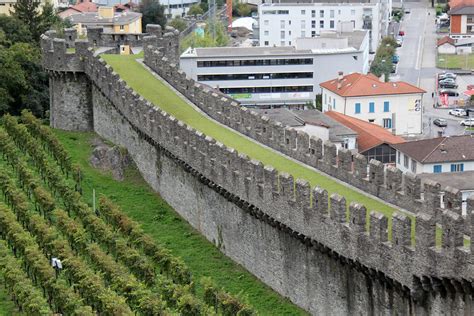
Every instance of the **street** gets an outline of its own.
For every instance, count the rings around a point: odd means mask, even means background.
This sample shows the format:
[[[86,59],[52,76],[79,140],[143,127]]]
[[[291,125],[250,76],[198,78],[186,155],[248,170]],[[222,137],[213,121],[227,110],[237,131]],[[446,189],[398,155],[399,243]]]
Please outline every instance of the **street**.
[[[443,70],[436,69],[436,43],[438,36],[436,33],[435,14],[434,8],[431,8],[429,2],[424,1],[422,2],[405,2],[405,7],[410,9],[411,13],[405,15],[401,23],[400,28],[405,34],[402,46],[397,49],[397,53],[400,57],[397,72],[394,76],[390,76],[392,81],[404,81],[418,86],[427,91],[423,100],[424,113],[423,134],[421,138],[436,137],[441,130],[446,135],[459,135],[464,134],[464,128],[458,123],[463,119],[452,116],[448,114],[448,109],[441,109],[432,107],[436,100],[431,96],[435,89],[435,74]],[[460,88],[461,93],[467,84],[474,81],[472,76],[464,76],[458,79]],[[444,129],[432,124],[432,121],[437,118],[442,118],[448,120],[448,126]]]

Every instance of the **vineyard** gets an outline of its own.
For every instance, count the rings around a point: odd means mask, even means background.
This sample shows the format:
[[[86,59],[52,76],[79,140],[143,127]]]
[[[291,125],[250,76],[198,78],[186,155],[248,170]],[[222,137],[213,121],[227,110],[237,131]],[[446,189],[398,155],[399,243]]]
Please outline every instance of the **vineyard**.
[[[8,115],[4,116],[0,128],[0,190],[3,194],[0,203],[0,273],[8,293],[20,312],[29,315],[51,315],[57,313],[70,315],[255,315],[255,311],[239,297],[227,293],[208,277],[196,281],[184,262],[158,243],[106,196],[100,196],[96,210],[89,206],[82,196],[83,173],[79,165],[74,164],[67,151],[49,128],[45,126],[29,112],[23,112],[19,119]],[[52,267],[53,257],[59,259],[61,264]],[[203,291],[195,291],[198,282]]]

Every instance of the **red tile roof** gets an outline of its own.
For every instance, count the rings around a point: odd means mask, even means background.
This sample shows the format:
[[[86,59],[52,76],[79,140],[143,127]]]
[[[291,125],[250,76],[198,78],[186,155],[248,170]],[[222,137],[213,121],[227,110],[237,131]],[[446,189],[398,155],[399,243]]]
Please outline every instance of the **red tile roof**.
[[[84,1],[79,3],[71,7],[73,9],[78,11],[79,12],[97,12],[98,10],[97,5],[94,3],[88,0],[86,0]]]
[[[426,91],[408,83],[404,82],[381,82],[375,75],[370,74],[353,73],[342,77],[340,89],[338,86],[338,79],[329,80],[320,84],[321,87],[326,89],[341,96],[346,97],[382,95],[408,94],[417,93],[425,93]]]
[[[330,112],[325,112],[326,115],[358,133],[357,141],[358,143],[358,151],[362,153],[372,148],[385,143],[391,145],[405,142],[404,138],[391,134],[389,131],[378,125],[345,115],[341,113],[333,111],[328,111]]]
[[[448,36],[444,36],[444,37],[438,40],[437,45],[438,46],[440,46],[444,44],[448,43],[454,46],[455,40],[451,38]]]
[[[474,0],[450,0],[449,2],[450,8],[451,10],[458,7],[470,6],[474,6]]]

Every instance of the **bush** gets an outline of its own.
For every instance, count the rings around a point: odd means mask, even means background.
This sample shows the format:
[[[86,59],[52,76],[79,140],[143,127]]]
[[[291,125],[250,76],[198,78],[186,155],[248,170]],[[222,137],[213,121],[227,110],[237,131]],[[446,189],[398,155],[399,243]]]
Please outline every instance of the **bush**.
[[[187,28],[187,23],[181,18],[179,17],[177,17],[172,20],[168,22],[168,25],[173,27],[181,32],[182,31]]]
[[[191,16],[191,15],[195,16],[204,14],[204,11],[202,7],[198,4],[195,4],[191,6],[187,14]]]

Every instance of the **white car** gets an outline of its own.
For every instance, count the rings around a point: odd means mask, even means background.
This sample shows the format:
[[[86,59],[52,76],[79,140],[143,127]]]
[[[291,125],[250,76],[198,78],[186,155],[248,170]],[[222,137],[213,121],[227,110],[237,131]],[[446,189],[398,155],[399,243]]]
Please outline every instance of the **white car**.
[[[467,114],[465,110],[463,109],[451,109],[453,110],[449,110],[449,114],[455,116],[466,116]]]
[[[470,118],[465,120],[464,120],[460,122],[460,125],[463,126],[474,127],[474,118]]]

